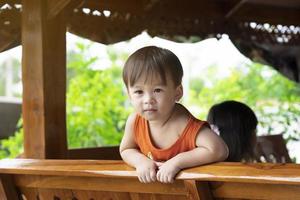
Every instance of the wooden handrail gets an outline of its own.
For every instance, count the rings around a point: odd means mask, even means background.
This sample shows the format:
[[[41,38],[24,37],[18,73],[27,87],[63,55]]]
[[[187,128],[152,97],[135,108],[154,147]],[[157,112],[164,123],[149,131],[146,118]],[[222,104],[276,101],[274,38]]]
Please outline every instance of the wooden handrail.
[[[5,159],[0,161],[0,199],[14,200],[25,199],[29,200],[44,199],[76,199],[80,200],[91,199],[110,199],[114,200],[151,199],[207,200],[216,199],[263,199],[267,200],[280,199],[287,199],[300,200],[300,165],[296,164],[249,163],[235,163],[223,162],[206,165],[183,170],[177,176],[174,184],[164,184],[157,182],[145,184],[139,182],[135,170],[122,161],[110,160],[75,160]]]
[[[180,180],[192,180],[236,182],[259,183],[275,183],[282,184],[280,183],[300,185],[300,165],[296,164],[283,164],[261,163],[241,163],[221,162],[192,168],[184,170],[178,174],[177,179]],[[0,174],[19,174],[42,175],[63,175],[67,176],[100,177],[136,178],[137,176],[135,170],[127,165],[122,161],[98,160],[53,160],[49,159],[45,160],[33,159],[4,159],[0,161]]]

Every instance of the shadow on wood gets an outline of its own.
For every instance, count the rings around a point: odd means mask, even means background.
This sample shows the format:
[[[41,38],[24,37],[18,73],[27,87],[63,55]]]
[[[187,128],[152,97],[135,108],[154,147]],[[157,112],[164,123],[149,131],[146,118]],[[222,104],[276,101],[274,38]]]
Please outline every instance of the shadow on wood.
[[[119,152],[119,146],[111,146],[109,147],[101,147],[89,148],[73,149],[69,149],[68,152],[68,159],[84,159],[111,160],[122,160],[122,159]]]

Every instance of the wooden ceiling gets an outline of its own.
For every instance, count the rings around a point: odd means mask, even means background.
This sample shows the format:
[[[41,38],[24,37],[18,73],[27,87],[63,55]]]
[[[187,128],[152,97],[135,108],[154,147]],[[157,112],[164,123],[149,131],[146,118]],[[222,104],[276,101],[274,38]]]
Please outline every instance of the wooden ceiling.
[[[176,41],[188,41],[189,38],[193,37],[195,41],[211,37],[219,37],[224,33],[228,34],[231,39],[237,42],[242,41],[253,48],[262,44],[270,50],[274,48],[290,48],[295,49],[292,54],[300,57],[298,50],[300,45],[300,0],[184,0],[100,0],[49,0],[50,3],[65,4],[64,11],[67,16],[67,31],[88,39],[105,44],[109,44],[130,39],[143,31],[147,31],[152,36],[158,36]],[[21,22],[22,2],[19,0],[0,0],[0,52],[4,51],[21,44],[21,30],[20,26]],[[51,6],[52,13],[55,13],[55,6]],[[298,81],[300,76],[300,69],[298,69]]]

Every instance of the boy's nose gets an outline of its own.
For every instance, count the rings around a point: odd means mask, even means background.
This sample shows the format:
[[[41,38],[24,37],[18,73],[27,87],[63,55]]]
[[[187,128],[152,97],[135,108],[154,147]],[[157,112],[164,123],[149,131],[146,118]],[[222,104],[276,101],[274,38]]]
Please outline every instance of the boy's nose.
[[[155,100],[153,97],[154,96],[150,94],[146,94],[144,99],[144,103],[147,104],[152,104],[156,101]]]

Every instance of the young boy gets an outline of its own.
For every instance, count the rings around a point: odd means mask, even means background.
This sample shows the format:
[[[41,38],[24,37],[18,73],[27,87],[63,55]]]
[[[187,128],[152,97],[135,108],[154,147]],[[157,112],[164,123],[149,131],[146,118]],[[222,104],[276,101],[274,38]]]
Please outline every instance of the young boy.
[[[135,112],[130,115],[126,123],[124,135],[120,145],[120,154],[124,161],[130,165],[136,168],[139,180],[144,183],[148,183],[156,180],[165,183],[170,183],[174,181],[174,177],[181,169],[223,160],[227,159],[228,150],[226,145],[221,138],[214,133],[206,122],[197,119],[182,105],[177,103],[183,95],[182,81],[183,71],[181,64],[176,55],[169,50],[153,46],[150,46],[139,49],[129,57],[125,64],[123,71],[123,79],[126,86],[129,98],[134,108]]]

